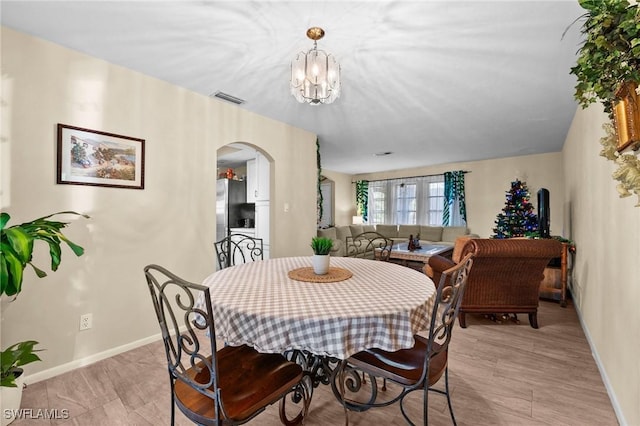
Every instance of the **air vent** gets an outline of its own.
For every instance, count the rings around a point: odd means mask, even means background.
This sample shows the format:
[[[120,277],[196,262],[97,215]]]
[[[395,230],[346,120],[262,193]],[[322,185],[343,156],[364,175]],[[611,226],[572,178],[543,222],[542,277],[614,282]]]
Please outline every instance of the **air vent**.
[[[210,96],[219,98],[220,99],[239,105],[245,103],[245,100],[238,98],[220,91],[216,92]]]

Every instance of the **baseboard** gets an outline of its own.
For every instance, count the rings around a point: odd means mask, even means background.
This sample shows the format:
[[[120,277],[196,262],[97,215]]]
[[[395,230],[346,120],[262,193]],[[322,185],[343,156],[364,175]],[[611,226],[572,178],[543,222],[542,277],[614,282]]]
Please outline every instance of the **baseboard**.
[[[625,419],[623,412],[618,402],[614,391],[611,385],[605,370],[600,359],[597,351],[593,343],[588,329],[583,321],[582,314],[577,304],[574,304],[580,323],[591,350],[592,355],[594,359],[606,389],[619,424],[621,426],[627,426],[628,424]]]
[[[25,377],[25,384],[31,384],[36,383],[59,375],[94,363],[102,360],[157,341],[161,340],[162,336],[160,332],[158,334],[147,337],[121,346],[115,347],[99,353],[80,359],[45,370],[35,373]]]

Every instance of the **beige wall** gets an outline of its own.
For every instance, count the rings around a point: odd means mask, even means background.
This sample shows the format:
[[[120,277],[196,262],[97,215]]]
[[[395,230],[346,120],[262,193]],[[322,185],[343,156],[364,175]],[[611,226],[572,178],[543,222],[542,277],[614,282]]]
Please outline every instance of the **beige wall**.
[[[617,194],[616,183],[611,176],[616,168],[614,163],[598,155],[601,149],[600,138],[605,135],[602,124],[608,120],[599,104],[577,112],[571,127],[564,148],[565,196],[568,212],[567,227],[577,246],[572,279],[572,290],[588,337],[594,349],[594,355],[602,367],[622,424],[640,425],[640,334],[637,330],[640,318],[640,207],[633,207],[638,201],[636,196],[620,199]]]
[[[505,205],[507,192],[511,187],[511,182],[517,178],[525,181],[530,192],[533,204],[537,209],[537,191],[541,188],[546,188],[550,191],[551,225],[551,234],[564,235],[564,209],[563,205],[564,195],[561,153],[541,154],[480,161],[455,163],[380,173],[364,174],[354,176],[354,180],[373,180],[402,177],[438,174],[455,170],[465,170],[470,172],[465,175],[465,187],[467,211],[467,223],[472,233],[485,237],[492,235],[496,217]]]
[[[160,264],[191,281],[199,282],[214,270],[216,150],[230,142],[246,142],[261,148],[272,158],[271,255],[275,257],[305,253],[316,228],[315,215],[316,170],[315,135],[143,75],[5,28],[2,29],[2,208],[12,216],[11,225],[61,210],[74,210],[90,214],[91,220],[76,220],[68,229],[69,238],[86,248],[86,254],[78,259],[65,248],[61,268],[44,279],[37,279],[31,269],[26,272],[24,290],[15,302],[2,301],[2,348],[19,340],[33,339],[41,342],[43,362],[28,366],[27,375],[61,367],[158,335],[158,329],[142,270],[149,263]],[[146,139],[145,190],[137,190],[55,184],[57,122]],[[78,332],[79,316],[93,312],[93,329]],[[39,248],[34,260],[41,268],[48,269],[47,252]],[[284,212],[284,203],[289,204],[289,212]]]

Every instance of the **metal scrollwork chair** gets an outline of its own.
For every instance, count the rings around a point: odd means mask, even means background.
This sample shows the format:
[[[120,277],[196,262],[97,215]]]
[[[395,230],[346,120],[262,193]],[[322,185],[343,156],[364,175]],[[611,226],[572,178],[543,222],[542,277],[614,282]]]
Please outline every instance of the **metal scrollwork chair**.
[[[242,234],[232,234],[214,243],[219,270],[230,266],[263,259],[263,239],[249,236]]]
[[[280,400],[280,417],[284,425],[301,425],[307,412],[310,399],[306,375],[300,366],[287,360],[281,354],[263,354],[248,346],[226,346],[217,351],[210,292],[207,287],[185,281],[160,266],[148,265],[143,269],[163,338],[171,387],[171,425],[175,424],[175,405],[193,422],[203,425],[232,425],[246,423],[272,404]],[[285,396],[289,396],[297,403],[293,409],[285,409]]]
[[[372,231],[368,231],[354,236],[346,236],[346,256],[351,257],[388,261],[389,259],[393,244],[393,240],[387,238],[381,234]]]
[[[458,264],[443,273],[437,291],[431,318],[428,338],[418,335],[414,336],[416,342],[412,348],[389,352],[376,348],[358,352],[343,363],[341,367],[336,369],[332,378],[332,388],[335,395],[347,409],[354,411],[365,411],[370,408],[387,406],[399,401],[401,412],[409,424],[414,424],[409,417],[404,406],[404,399],[410,392],[423,391],[423,424],[428,425],[428,400],[429,390],[446,396],[450,414],[455,426],[456,422],[450,397],[448,373],[448,348],[473,260],[470,253]],[[378,379],[385,379],[398,385],[397,394],[380,398],[377,383]],[[444,376],[445,380],[444,390],[432,388]],[[362,373],[369,376],[369,387],[361,378]],[[361,394],[367,394],[364,399]]]

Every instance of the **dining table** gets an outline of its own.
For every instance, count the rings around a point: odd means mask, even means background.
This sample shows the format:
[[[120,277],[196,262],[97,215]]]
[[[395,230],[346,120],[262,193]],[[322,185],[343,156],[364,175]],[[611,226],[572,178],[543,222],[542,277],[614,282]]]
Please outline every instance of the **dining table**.
[[[346,360],[355,353],[371,348],[379,348],[390,352],[414,346],[414,335],[429,328],[436,292],[434,284],[426,274],[391,262],[345,257],[331,257],[328,274],[316,275],[313,271],[311,256],[300,256],[259,260],[225,268],[207,276],[202,283],[210,289],[212,309],[216,339],[232,346],[248,345],[263,353],[278,353],[302,366],[305,372],[304,391],[293,392],[290,403],[300,404],[305,393],[310,403],[315,388],[321,384],[330,385],[336,398],[341,401],[344,390]],[[282,413],[287,411],[284,398],[280,409]],[[348,424],[348,412],[343,400],[346,424]],[[354,376],[358,388],[365,383]],[[367,382],[375,389],[375,378]],[[196,302],[203,308],[203,299]]]
[[[216,336],[228,345],[247,345],[266,353],[283,353],[297,351],[325,358],[343,360],[360,351],[371,348],[393,351],[413,346],[415,333],[428,329],[436,291],[434,284],[424,273],[389,262],[343,257],[332,257],[330,270],[326,277],[312,273],[312,258],[308,256],[275,258],[250,262],[219,270],[204,279],[203,284],[210,288]]]

